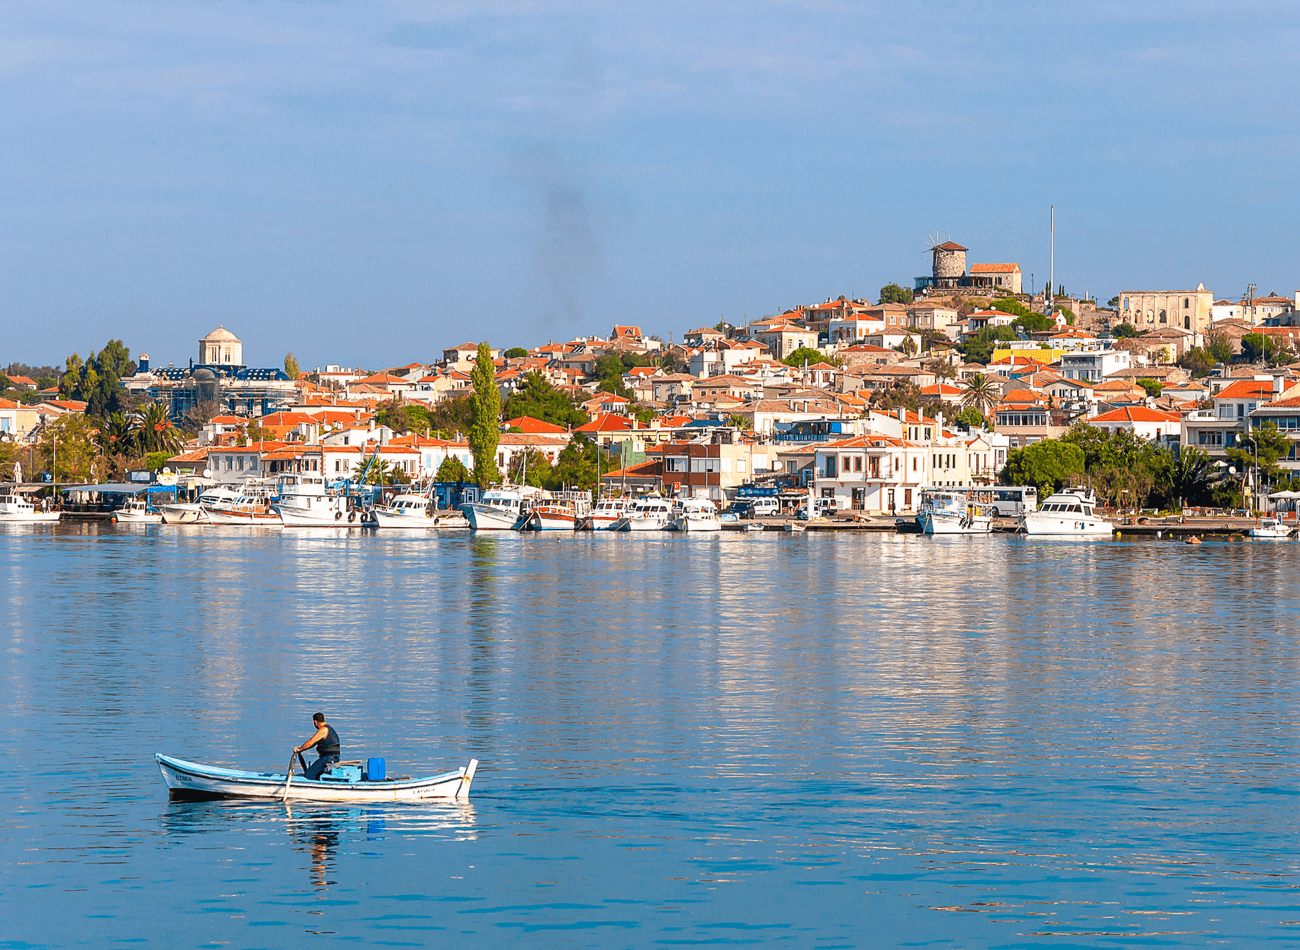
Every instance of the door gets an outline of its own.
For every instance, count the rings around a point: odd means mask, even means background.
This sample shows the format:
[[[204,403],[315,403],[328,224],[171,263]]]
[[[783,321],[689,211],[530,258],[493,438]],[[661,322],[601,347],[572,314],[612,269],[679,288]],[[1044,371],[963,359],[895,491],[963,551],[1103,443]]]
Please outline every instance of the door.
[[[853,510],[863,510],[865,501],[865,489],[861,488],[853,488],[852,493],[851,506]]]
[[[890,488],[887,492],[888,509],[892,512],[896,510],[895,499],[895,489]]]

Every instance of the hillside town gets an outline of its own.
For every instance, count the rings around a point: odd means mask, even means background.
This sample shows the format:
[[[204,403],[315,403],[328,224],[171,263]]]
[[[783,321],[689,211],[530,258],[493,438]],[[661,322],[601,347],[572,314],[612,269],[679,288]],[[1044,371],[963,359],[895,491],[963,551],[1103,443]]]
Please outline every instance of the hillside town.
[[[1300,429],[1300,294],[1217,299],[1207,288],[1123,291],[1104,304],[1051,287],[1025,293],[1018,263],[966,263],[967,249],[949,240],[932,248],[932,271],[908,289],[889,283],[875,301],[836,296],[751,321],[678,330],[614,324],[607,334],[522,346],[466,341],[392,367],[298,367],[291,353],[280,366],[254,367],[244,361],[244,339],[222,325],[199,339],[195,358],[162,364],[115,341],[86,359],[72,355],[61,369],[12,363],[0,382],[0,477],[16,485],[109,484],[147,471],[202,488],[294,473],[388,485],[477,482],[481,490],[503,482],[611,493],[655,493],[728,505],[745,485],[807,488],[832,511],[881,515],[915,512],[924,488],[1036,483],[1043,492],[1095,474],[1101,502],[1114,507],[1199,503],[1238,508],[1269,490],[1292,487]],[[1201,474],[1160,496],[1159,477],[1144,478],[1128,457],[1101,473],[1082,433],[1111,440],[1125,452],[1160,450],[1169,471],[1193,455]],[[476,372],[486,373],[499,403],[491,458],[477,457],[470,433],[476,421]],[[1065,440],[1079,444],[1083,464],[1044,474],[1032,447]]]

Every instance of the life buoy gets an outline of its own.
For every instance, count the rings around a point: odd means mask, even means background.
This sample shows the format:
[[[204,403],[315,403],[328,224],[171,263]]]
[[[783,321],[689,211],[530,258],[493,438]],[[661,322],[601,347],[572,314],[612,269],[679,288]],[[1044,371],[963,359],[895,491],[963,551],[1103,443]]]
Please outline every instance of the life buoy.
[[[341,519],[343,513],[336,511],[335,517],[336,521]]]
[[[435,527],[439,526],[441,520],[440,517],[434,517],[433,520],[433,524]]]
[[[349,522],[356,522],[356,511],[354,510],[349,513],[348,518]]]

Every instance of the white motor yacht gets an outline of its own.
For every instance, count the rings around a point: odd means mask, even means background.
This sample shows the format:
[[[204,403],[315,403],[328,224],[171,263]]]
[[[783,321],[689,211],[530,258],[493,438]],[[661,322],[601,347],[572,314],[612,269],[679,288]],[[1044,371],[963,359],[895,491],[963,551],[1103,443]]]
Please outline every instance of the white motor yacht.
[[[177,502],[160,506],[159,510],[164,523],[175,524],[208,524],[207,508],[215,505],[230,504],[239,494],[225,487],[216,486],[205,490],[196,502]]]
[[[972,503],[965,492],[943,489],[922,489],[916,520],[923,532],[928,535],[949,534],[987,534],[991,532],[993,517],[990,512],[978,505]]]
[[[673,516],[671,506],[664,498],[653,496],[636,501],[632,509],[626,512],[623,517],[616,521],[610,530],[621,531],[658,531],[665,530],[670,526]]]
[[[396,496],[386,505],[377,505],[371,510],[378,528],[416,529],[443,528],[469,528],[469,521],[458,511],[439,511],[436,502],[424,494],[403,493]]]
[[[630,499],[623,497],[603,497],[598,501],[589,518],[589,530],[611,530],[616,521],[622,518],[631,507],[632,503]]]
[[[1291,537],[1292,529],[1275,518],[1262,518],[1257,525],[1250,530],[1249,534],[1251,538],[1264,540],[1285,539]]]
[[[56,510],[44,510],[44,506],[38,507],[21,495],[14,492],[0,496],[0,523],[46,523],[57,522],[60,518],[60,512]]]
[[[287,474],[280,477],[277,483],[279,500],[272,508],[286,527],[362,527],[365,519],[363,513],[349,508],[347,495],[329,492],[324,476],[305,474]]]
[[[522,527],[530,510],[542,493],[541,489],[530,486],[492,488],[483,494],[481,501],[462,505],[462,510],[473,530],[514,530]]]
[[[683,499],[676,511],[672,524],[679,531],[696,533],[705,532],[720,532],[722,528],[721,518],[715,505],[708,499]]]
[[[1114,531],[1114,526],[1096,513],[1096,499],[1093,491],[1083,488],[1061,490],[1049,496],[1038,510],[1026,512],[1022,518],[1021,525],[1025,534],[1036,536],[1110,537]]]
[[[116,523],[139,524],[157,524],[162,523],[163,519],[161,512],[150,507],[141,493],[132,497],[120,508],[113,512],[112,520]]]

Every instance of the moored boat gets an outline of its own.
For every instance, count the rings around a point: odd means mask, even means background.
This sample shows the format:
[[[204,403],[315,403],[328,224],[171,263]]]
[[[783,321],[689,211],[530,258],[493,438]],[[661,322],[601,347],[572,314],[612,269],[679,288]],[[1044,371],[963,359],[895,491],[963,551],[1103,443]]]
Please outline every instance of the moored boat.
[[[210,523],[216,525],[258,525],[266,527],[282,527],[283,523],[279,515],[272,507],[269,490],[260,484],[247,483],[233,500],[217,502],[204,508]]]
[[[515,488],[504,487],[486,491],[480,501],[463,505],[461,509],[473,530],[512,530],[520,528],[526,520],[528,513],[542,493],[541,489],[529,486],[522,486]]]
[[[366,520],[365,513],[349,507],[348,495],[329,491],[324,476],[301,474],[286,474],[279,478],[277,484],[278,502],[271,506],[286,527],[362,527]]]
[[[638,532],[643,531],[658,531],[667,529],[672,521],[673,513],[669,504],[663,497],[651,496],[636,502],[633,508],[614,523],[610,530]]]
[[[160,524],[163,520],[161,512],[150,507],[146,499],[137,494],[129,499],[122,507],[113,512],[112,520],[116,523],[137,524]]]
[[[1037,511],[1027,511],[1022,518],[1021,524],[1024,534],[1034,536],[1110,537],[1114,531],[1114,526],[1096,513],[1096,496],[1088,489],[1076,488],[1063,490],[1048,497]]]
[[[1285,539],[1291,536],[1292,529],[1275,518],[1262,518],[1257,525],[1251,528],[1248,535],[1254,539],[1272,540],[1279,539]]]
[[[238,493],[217,485],[203,492],[195,502],[174,502],[159,507],[163,522],[171,524],[205,524],[209,522],[207,508],[232,502],[238,497]]]
[[[993,518],[990,512],[978,505],[972,503],[965,492],[948,489],[922,489],[916,521],[926,535],[951,534],[987,534],[991,532]]]
[[[0,496],[0,523],[48,523],[57,522],[60,518],[60,512],[56,510],[51,511],[43,507],[39,508],[20,494],[14,492]]]
[[[551,497],[532,507],[527,517],[524,527],[530,530],[544,531],[551,530],[575,530],[580,523],[587,518],[590,510],[590,493],[586,491],[560,491],[551,493]]]
[[[468,766],[444,774],[420,778],[403,777],[373,779],[354,766],[339,762],[319,780],[310,780],[284,772],[253,772],[195,763],[157,753],[155,758],[173,800],[239,799],[269,801],[338,803],[413,802],[440,799],[466,800],[479,760],[471,759]]]
[[[626,514],[633,504],[631,499],[624,497],[607,497],[600,498],[591,513],[588,524],[590,530],[612,530],[614,524]]]
[[[677,530],[690,533],[718,532],[722,530],[721,519],[716,507],[709,499],[683,499],[671,523]]]

